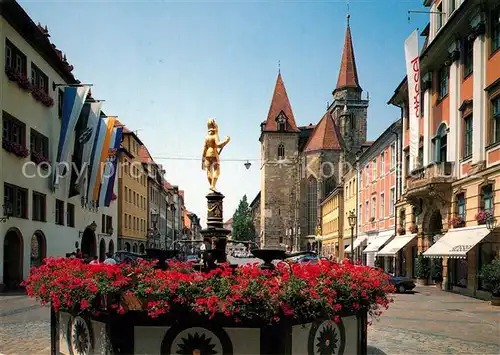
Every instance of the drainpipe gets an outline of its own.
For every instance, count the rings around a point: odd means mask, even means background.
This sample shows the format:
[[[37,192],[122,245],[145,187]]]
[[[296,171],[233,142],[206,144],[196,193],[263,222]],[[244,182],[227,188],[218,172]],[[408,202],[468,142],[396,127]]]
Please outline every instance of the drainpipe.
[[[359,182],[360,175],[359,168],[359,155],[361,155],[361,149],[356,155],[355,165],[356,175],[356,204],[355,208],[356,214],[356,219],[355,234],[356,240],[358,236],[359,214],[359,187],[360,189]],[[352,253],[351,257],[353,261],[354,259],[354,253]],[[353,243],[354,241],[354,237],[351,242]]]

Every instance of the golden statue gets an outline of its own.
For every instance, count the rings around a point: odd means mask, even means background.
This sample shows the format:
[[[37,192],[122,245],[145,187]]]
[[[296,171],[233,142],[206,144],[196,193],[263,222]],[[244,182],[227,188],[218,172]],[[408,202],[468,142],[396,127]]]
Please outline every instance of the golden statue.
[[[214,119],[209,119],[207,124],[208,134],[205,138],[205,141],[202,156],[202,170],[207,170],[207,176],[211,191],[216,193],[216,184],[220,174],[220,154],[222,150],[230,141],[230,137],[226,137],[222,143],[219,139],[218,126]]]

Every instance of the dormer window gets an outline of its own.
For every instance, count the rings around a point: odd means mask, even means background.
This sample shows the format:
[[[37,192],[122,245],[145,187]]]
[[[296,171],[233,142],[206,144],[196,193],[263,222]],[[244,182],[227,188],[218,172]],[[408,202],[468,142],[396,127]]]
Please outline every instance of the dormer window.
[[[281,112],[277,118],[277,127],[279,132],[283,132],[286,131],[286,122],[287,120],[285,115]]]

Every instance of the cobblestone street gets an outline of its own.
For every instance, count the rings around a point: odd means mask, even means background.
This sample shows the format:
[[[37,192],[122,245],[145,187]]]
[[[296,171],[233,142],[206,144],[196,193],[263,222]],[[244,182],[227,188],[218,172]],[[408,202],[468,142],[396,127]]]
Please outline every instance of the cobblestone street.
[[[490,306],[488,302],[439,291],[432,287],[418,287],[416,293],[396,295],[394,304],[369,329],[369,353],[394,355],[402,354],[500,354],[500,309]],[[0,297],[0,353],[6,355],[23,354],[50,354],[49,325],[49,312],[47,308],[39,306],[33,301],[21,295],[1,296]]]

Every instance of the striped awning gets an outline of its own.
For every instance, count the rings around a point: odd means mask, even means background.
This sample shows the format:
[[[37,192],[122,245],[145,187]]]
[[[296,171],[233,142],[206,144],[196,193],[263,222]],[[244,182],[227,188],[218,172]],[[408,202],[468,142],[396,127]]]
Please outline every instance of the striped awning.
[[[354,242],[353,244],[353,248],[354,250],[358,248],[367,238],[367,236],[365,235],[363,236],[358,236]],[[351,249],[349,245],[344,251],[344,253],[350,253],[351,251]]]
[[[452,258],[466,258],[468,252],[490,234],[490,232],[486,226],[482,225],[478,226],[455,228],[450,230],[426,251],[423,254],[423,256],[433,258],[449,257]]]
[[[393,240],[386,245],[381,251],[376,254],[379,256],[389,256],[393,257],[394,256],[409,243],[417,236],[416,232],[415,234],[409,234],[396,236]]]
[[[363,252],[364,253],[375,252],[375,253],[379,251],[379,250],[390,238],[394,236],[394,231],[389,231],[374,238],[368,245]]]

